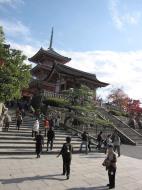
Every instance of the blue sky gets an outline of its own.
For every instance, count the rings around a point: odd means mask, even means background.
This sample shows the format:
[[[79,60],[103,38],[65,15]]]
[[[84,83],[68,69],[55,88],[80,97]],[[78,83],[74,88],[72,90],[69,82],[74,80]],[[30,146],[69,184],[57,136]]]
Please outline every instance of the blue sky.
[[[72,58],[71,62],[69,65],[76,68],[97,74],[98,78],[111,84],[108,88],[99,90],[101,95],[105,96],[111,88],[123,87],[130,97],[142,99],[139,86],[142,86],[142,81],[141,77],[142,69],[142,36],[141,38],[142,30],[142,0],[0,0],[0,23],[3,27],[5,32],[7,40],[13,47],[22,49],[28,57],[33,55],[41,46],[47,49],[52,25],[54,28],[54,41],[53,45],[55,49]]]

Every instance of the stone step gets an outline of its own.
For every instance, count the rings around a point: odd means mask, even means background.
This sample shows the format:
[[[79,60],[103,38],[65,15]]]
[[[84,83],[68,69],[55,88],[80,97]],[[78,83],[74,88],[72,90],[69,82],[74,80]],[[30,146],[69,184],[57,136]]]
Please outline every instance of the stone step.
[[[0,144],[0,149],[8,149],[6,148],[11,149],[27,149],[25,148],[31,149],[35,149],[35,144],[22,144],[16,143],[18,144]],[[52,146],[55,146],[55,148],[61,148],[63,144],[64,143],[59,143],[61,144],[57,143]],[[79,143],[77,144],[76,144],[74,142],[73,147],[76,148],[78,147],[79,149],[80,145]],[[46,144],[45,142],[45,147],[47,147]]]
[[[35,142],[31,136],[32,132],[32,127],[35,120],[35,119],[29,117],[25,117],[19,131],[16,128],[16,120],[13,116],[13,120],[10,124],[10,127],[8,132],[7,132],[4,131],[0,132],[0,154],[2,155],[13,154],[11,155],[20,154],[35,154]],[[67,131],[66,132],[64,128],[55,128],[55,134],[54,147],[53,151],[48,153],[46,152],[47,146],[47,137],[45,138],[44,139],[45,146],[43,148],[43,154],[51,154],[56,153],[56,154],[60,151],[62,146],[65,141],[66,136],[71,136],[72,140],[72,144],[74,148],[74,152],[78,152],[80,147],[80,143],[81,143],[80,139],[76,134],[76,136],[71,133]],[[41,120],[40,125],[40,129],[44,135],[44,133],[43,123]]]
[[[14,129],[9,129],[8,132],[4,131],[2,132],[3,134],[6,133],[18,133],[21,134],[19,133],[28,134],[32,132],[32,129],[26,130],[24,130],[20,128],[19,132],[16,128]],[[67,135],[68,133],[68,135],[72,133],[64,131],[63,131],[54,130],[55,134],[59,135],[57,134]],[[43,128],[39,130],[42,132],[43,135],[45,131]]]
[[[0,137],[1,140],[6,140],[4,141],[11,140],[13,141],[14,140],[20,141],[19,140],[23,141],[21,140],[29,141],[34,139],[31,137],[27,137],[19,136],[21,137],[17,136],[3,136],[5,137]],[[81,142],[80,141],[80,138],[76,137],[72,137],[71,135],[72,141],[72,142],[77,141]],[[66,136],[65,138],[57,137],[56,136],[56,141],[65,141]],[[43,139],[46,141],[47,139],[47,137]]]
[[[25,141],[17,140],[19,141],[15,140],[11,141],[11,140],[4,141],[0,140],[0,146],[3,145],[3,146],[8,144],[12,145],[13,144],[18,144],[16,143],[20,144],[24,144],[22,145],[29,144],[35,144],[35,141],[31,140]],[[54,142],[55,146],[57,144],[62,144],[66,141],[64,140],[59,140],[61,141],[55,140]],[[80,144],[80,141],[72,141],[73,146],[74,144],[78,144],[76,145]],[[47,142],[47,140],[43,142],[46,144]]]
[[[18,149],[12,148],[14,149],[10,149],[6,148],[8,149],[1,149],[0,151],[0,155],[18,155],[25,154],[23,155],[30,154],[36,155],[35,150],[36,149],[30,149],[26,148],[22,149]],[[50,150],[47,152],[45,147],[44,146],[42,154],[48,154],[46,155],[51,154],[58,154],[60,152],[61,148],[53,148],[53,149],[51,152]],[[74,152],[72,153],[79,153],[79,148],[77,147],[78,148],[74,148]]]

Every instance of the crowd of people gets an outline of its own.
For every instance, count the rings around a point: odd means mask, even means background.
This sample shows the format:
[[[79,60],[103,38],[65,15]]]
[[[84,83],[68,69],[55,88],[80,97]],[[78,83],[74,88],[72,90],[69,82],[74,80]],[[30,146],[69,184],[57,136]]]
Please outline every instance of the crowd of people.
[[[107,156],[102,164],[104,167],[105,165],[107,172],[108,170],[109,184],[106,185],[111,189],[115,188],[115,183],[116,165],[116,161],[117,161],[115,152],[117,151],[118,157],[120,157],[120,149],[121,141],[119,136],[116,130],[112,135],[110,134],[105,138],[103,137],[103,133],[101,130],[97,137],[97,147],[95,147],[99,150],[104,149],[104,153],[108,155]],[[89,134],[85,131],[84,131],[81,136],[82,140],[80,147],[80,152],[82,152],[82,148],[84,145],[86,154],[88,154],[88,150],[91,151],[91,146],[90,148],[91,142],[89,138]]]
[[[54,129],[60,127],[60,122],[61,120],[60,115],[56,114],[42,115],[41,114],[37,112],[38,113],[33,113],[33,118],[34,116],[35,120],[32,127],[32,132],[31,136],[35,142],[35,149],[37,157],[38,158],[40,158],[45,141],[45,137],[47,137],[47,144],[46,142],[47,151],[52,151],[54,143],[55,136],[55,132]],[[115,183],[116,163],[116,156],[115,152],[117,151],[118,155],[119,158],[120,154],[120,145],[121,143],[120,138],[116,131],[111,135],[109,134],[105,139],[102,131],[101,130],[97,137],[97,144],[96,149],[100,150],[104,149],[105,154],[107,154],[106,158],[102,164],[102,165],[106,167],[106,169],[108,172],[109,182],[108,187],[109,185],[109,189],[111,189],[115,187]],[[71,161],[72,157],[73,147],[71,143],[71,137],[67,136],[69,137],[66,137],[66,141],[63,145],[61,149],[61,150],[57,156],[58,158],[61,154],[62,155],[63,163],[63,175],[67,175],[66,176],[68,180],[70,176],[70,169]],[[81,135],[80,154],[82,151],[84,147],[85,149],[85,153],[88,154],[88,151],[91,151],[91,143],[92,145],[91,139],[89,135],[85,130]],[[18,107],[16,111],[16,127],[19,132],[21,126],[23,122],[23,118],[24,118],[26,114],[25,109],[21,108],[23,107]],[[3,112],[4,118],[3,123],[5,131],[8,131],[11,120],[11,118],[6,109]],[[0,117],[0,121],[1,123],[1,119]]]

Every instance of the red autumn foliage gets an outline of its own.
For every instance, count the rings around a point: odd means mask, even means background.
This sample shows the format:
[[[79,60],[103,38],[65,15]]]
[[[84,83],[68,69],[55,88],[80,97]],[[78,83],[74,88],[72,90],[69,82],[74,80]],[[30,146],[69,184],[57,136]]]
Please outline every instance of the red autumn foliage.
[[[140,100],[134,100],[130,98],[129,97],[122,89],[113,89],[108,97],[108,100],[112,102],[115,105],[120,108],[120,109],[129,113],[142,113],[141,103]]]

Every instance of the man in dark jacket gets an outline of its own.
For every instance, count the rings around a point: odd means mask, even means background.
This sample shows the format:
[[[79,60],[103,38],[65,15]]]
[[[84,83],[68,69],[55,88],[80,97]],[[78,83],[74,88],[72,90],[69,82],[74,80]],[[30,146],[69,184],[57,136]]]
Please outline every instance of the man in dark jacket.
[[[97,144],[98,151],[99,149],[100,151],[102,144],[103,140],[102,135],[103,132],[101,130],[97,137],[98,146]]]
[[[50,150],[54,149],[53,148],[53,141],[55,137],[55,133],[53,129],[51,128],[53,127],[49,128],[47,135],[47,150],[48,152],[49,145],[50,143]]]
[[[60,152],[58,156],[57,156],[58,158],[61,154],[62,155],[63,163],[63,175],[66,175],[67,177],[67,179],[69,179],[70,173],[70,168],[72,156],[73,148],[71,144],[71,137],[66,137],[66,143],[64,143]]]
[[[41,132],[40,130],[38,136],[37,134],[35,139],[36,141],[36,148],[37,158],[40,158],[40,155],[42,151],[42,147],[44,144],[44,138],[41,133]]]
[[[85,145],[86,150],[86,154],[88,154],[88,133],[85,131],[84,131],[81,136],[82,137],[82,141],[80,147],[80,152],[82,152],[82,146]]]

